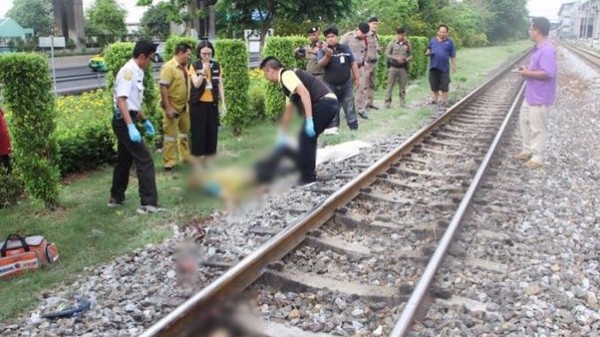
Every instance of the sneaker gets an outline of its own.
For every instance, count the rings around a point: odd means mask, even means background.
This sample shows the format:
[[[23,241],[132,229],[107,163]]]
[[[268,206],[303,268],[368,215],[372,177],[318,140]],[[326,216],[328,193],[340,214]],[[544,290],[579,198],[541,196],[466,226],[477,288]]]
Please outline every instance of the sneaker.
[[[139,214],[148,214],[163,213],[167,211],[165,208],[157,207],[159,206],[149,205],[142,205],[135,211]]]
[[[529,160],[532,155],[532,154],[526,151],[522,151],[513,157],[517,158],[516,159],[525,161]]]
[[[534,159],[531,159],[525,163],[525,167],[526,166],[530,169],[536,169],[542,167],[543,165],[541,162]]]
[[[357,114],[362,118],[366,120],[369,118],[366,112],[367,111],[362,111]]]
[[[111,197],[107,205],[109,208],[113,208],[121,206],[125,204],[125,200],[118,200],[112,197]]]
[[[316,180],[311,180],[307,181],[303,180],[300,180],[295,186],[296,188],[301,189],[309,188],[309,187],[314,185],[316,184]]]
[[[164,170],[167,172],[171,172],[173,169],[173,167],[164,167]]]
[[[323,134],[328,135],[337,135],[338,133],[338,127],[330,127],[332,128],[328,128],[323,131]]]

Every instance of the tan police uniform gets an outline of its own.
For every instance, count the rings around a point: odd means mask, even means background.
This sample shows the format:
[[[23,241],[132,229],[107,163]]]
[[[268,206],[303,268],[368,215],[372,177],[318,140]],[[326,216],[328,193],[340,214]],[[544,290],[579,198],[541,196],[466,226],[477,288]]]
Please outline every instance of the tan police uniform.
[[[365,86],[366,82],[365,77],[365,63],[367,59],[367,45],[368,41],[366,38],[360,39],[355,31],[351,31],[343,35],[340,41],[341,44],[344,44],[349,46],[353,54],[359,69],[359,74],[360,80],[356,95],[357,109],[359,113],[364,113],[366,110],[366,95]]]
[[[167,87],[169,100],[171,105],[176,111],[177,115],[173,118],[169,118],[163,110],[163,133],[164,137],[163,154],[164,168],[171,168],[175,166],[177,162],[177,151],[181,161],[188,161],[190,154],[188,142],[188,134],[190,130],[190,126],[189,105],[191,81],[187,69],[180,65],[175,58],[173,58],[163,65],[161,69],[159,82],[161,86]]]
[[[388,67],[388,76],[385,100],[386,107],[390,107],[392,102],[392,95],[393,87],[397,81],[399,87],[399,101],[402,107],[406,105],[406,88],[408,81],[408,64],[411,59],[411,49],[409,41],[406,39],[400,42],[396,39],[395,39],[389,43],[386,49],[386,54],[388,61],[387,63]]]
[[[373,102],[374,98],[375,85],[376,81],[377,66],[379,46],[379,38],[377,34],[371,31],[366,35],[367,41],[367,49],[364,68],[365,76],[365,87],[366,103],[366,107],[370,107],[374,106]]]

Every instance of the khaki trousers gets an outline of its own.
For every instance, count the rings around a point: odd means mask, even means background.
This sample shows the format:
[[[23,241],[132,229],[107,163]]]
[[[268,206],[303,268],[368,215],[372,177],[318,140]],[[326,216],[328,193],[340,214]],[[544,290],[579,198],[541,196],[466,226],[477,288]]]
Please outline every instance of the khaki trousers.
[[[403,107],[406,103],[406,89],[408,81],[408,73],[406,68],[400,68],[390,67],[388,70],[388,78],[385,99],[385,104],[389,106],[392,102],[392,94],[393,88],[396,82],[398,83],[399,87],[399,102]]]
[[[366,107],[373,106],[375,86],[376,77],[377,63],[373,63],[365,62],[364,68],[365,74],[364,79],[365,77],[365,85]]]
[[[520,129],[523,141],[523,150],[532,154],[533,155],[532,159],[541,163],[543,159],[542,152],[546,141],[547,133],[547,121],[548,107],[541,105],[529,105],[525,100],[521,107],[519,121]]]
[[[358,113],[366,111],[366,101],[367,97],[366,92],[366,62],[365,65],[359,68],[359,84],[356,90],[356,109]]]
[[[190,152],[188,142],[188,134],[190,130],[190,118],[189,111],[186,109],[179,117],[170,119],[166,115],[163,110],[163,133],[164,137],[163,148],[163,157],[164,167],[174,167],[177,163],[177,153],[179,153],[179,159],[182,161],[189,161]]]

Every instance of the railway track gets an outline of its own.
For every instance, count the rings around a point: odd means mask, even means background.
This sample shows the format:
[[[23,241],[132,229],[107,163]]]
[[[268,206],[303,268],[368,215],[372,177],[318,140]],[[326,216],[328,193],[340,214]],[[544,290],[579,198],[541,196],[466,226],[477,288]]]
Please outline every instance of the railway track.
[[[365,163],[359,174],[349,173],[333,180],[351,180],[341,188],[326,184],[318,192],[329,196],[236,265],[232,266],[219,278],[147,330],[140,336],[209,336],[208,328],[224,321],[223,326],[235,325],[249,335],[263,336],[406,335],[428,296],[446,296],[428,287],[446,253],[520,98],[523,86],[521,78],[510,72],[517,60],[492,79],[446,111],[431,123],[372,165]],[[230,298],[241,293],[258,311],[251,324],[227,321],[221,312]]]
[[[560,43],[561,46],[569,50],[583,59],[597,67],[600,67],[600,55],[587,49],[586,49],[569,44],[565,43]]]

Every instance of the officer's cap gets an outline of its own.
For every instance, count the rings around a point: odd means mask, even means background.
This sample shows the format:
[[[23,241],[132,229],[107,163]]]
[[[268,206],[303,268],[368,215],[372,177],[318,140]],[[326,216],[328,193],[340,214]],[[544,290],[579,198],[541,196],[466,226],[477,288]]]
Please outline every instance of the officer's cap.
[[[308,30],[308,34],[315,33],[319,31],[319,28],[315,26],[311,27]]]
[[[368,33],[370,31],[370,27],[367,23],[363,22],[362,22],[358,24],[358,29],[364,34]]]

